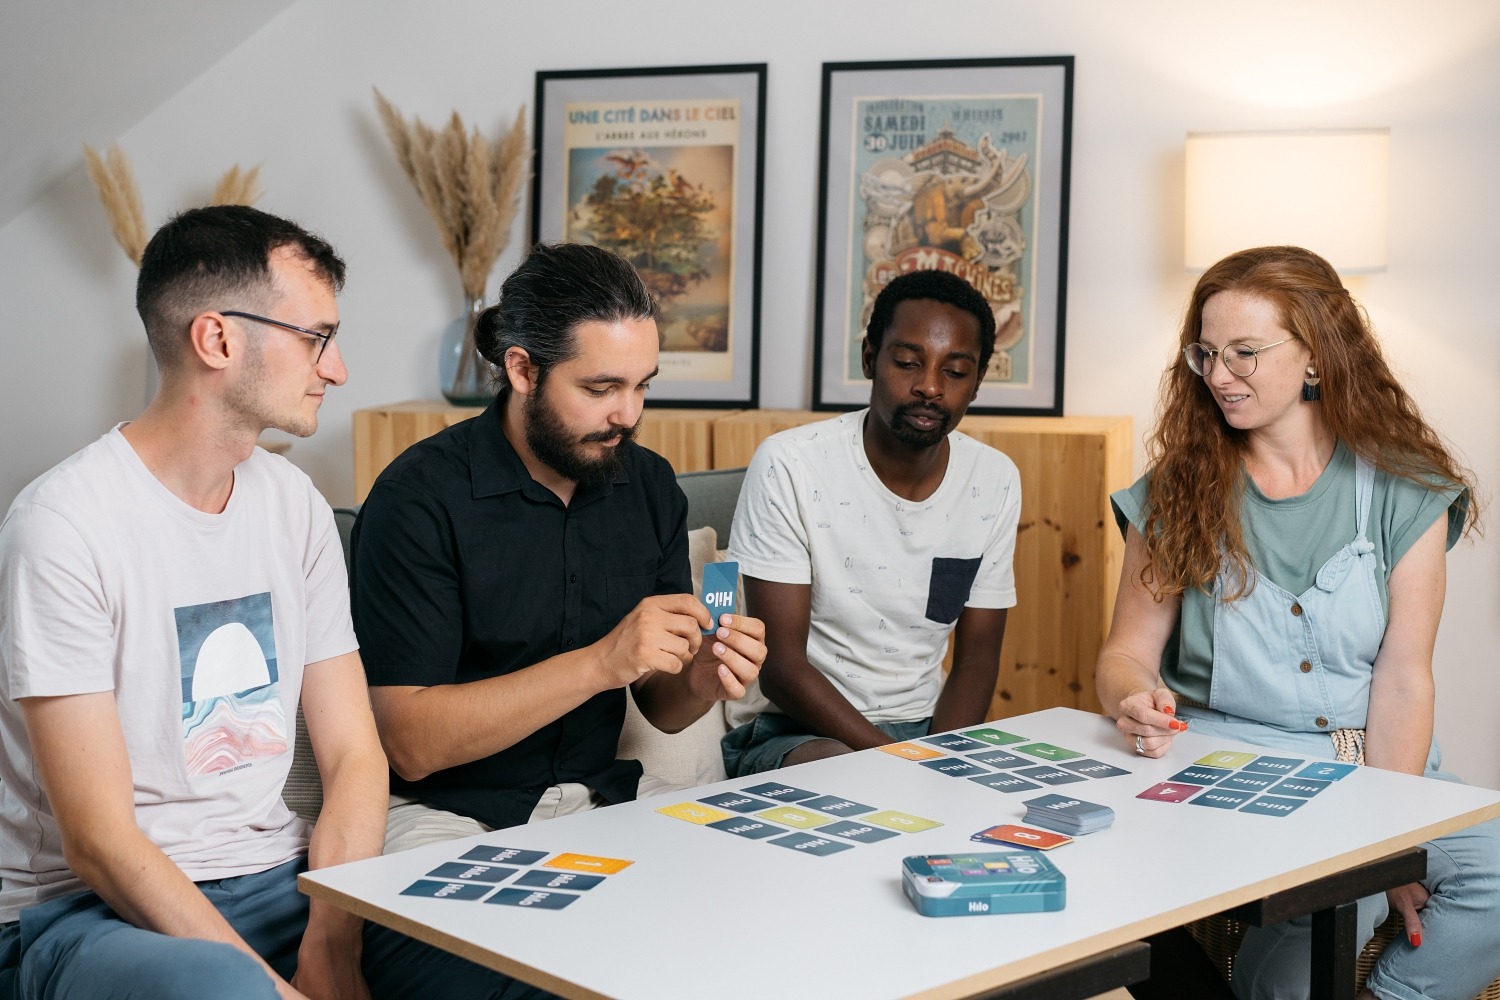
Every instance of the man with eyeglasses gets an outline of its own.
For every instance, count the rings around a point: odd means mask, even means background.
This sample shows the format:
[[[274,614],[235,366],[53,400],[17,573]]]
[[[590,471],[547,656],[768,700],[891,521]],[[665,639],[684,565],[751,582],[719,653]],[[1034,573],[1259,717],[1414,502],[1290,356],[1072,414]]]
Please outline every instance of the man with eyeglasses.
[[[247,207],[224,206],[187,211],[164,226],[145,247],[136,300],[162,380],[148,409],[35,480],[14,500],[0,534],[0,996],[187,998],[408,997],[436,988],[445,996],[498,996],[499,976],[357,919],[297,893],[298,872],[380,853],[386,809],[386,774],[350,618],[341,546],[330,510],[304,474],[255,446],[265,428],[310,436],[326,389],[347,379],[335,335],[344,265],[330,245],[294,224]],[[280,798],[292,757],[299,697],[324,785],[324,806],[314,832]]]

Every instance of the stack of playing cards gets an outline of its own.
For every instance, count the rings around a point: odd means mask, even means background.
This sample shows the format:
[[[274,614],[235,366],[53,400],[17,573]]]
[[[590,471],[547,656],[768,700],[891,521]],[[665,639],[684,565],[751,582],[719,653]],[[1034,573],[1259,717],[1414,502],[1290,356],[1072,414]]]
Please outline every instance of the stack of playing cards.
[[[1023,819],[1025,823],[1074,836],[1080,836],[1108,828],[1114,821],[1114,811],[1109,807],[1058,794],[1050,794],[1026,801],[1027,811]]]

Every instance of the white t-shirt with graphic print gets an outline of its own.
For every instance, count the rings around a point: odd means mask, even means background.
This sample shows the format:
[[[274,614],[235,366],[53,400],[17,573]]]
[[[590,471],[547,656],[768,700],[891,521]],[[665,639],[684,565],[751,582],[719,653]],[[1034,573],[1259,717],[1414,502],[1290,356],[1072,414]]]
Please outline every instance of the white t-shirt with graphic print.
[[[734,516],[729,553],[744,575],[772,582],[812,585],[808,659],[856,709],[873,722],[918,720],[932,715],[938,697],[947,640],[963,607],[1008,608],[1016,603],[1013,557],[1022,495],[1017,468],[1006,455],[955,430],[949,436],[949,461],[942,483],[928,499],[915,503],[890,492],[870,466],[863,445],[864,410],[775,434],[760,444],[749,467]],[[729,710],[731,725],[739,725],[773,706],[756,687]]]
[[[137,825],[195,882],[266,870],[306,852],[308,827],[285,807],[281,796],[292,757],[303,666],[355,650],[341,544],[330,509],[305,475],[285,460],[258,449],[236,468],[232,493],[222,514],[206,514],[185,504],[155,479],[117,428],[34,481],[16,498],[0,528],[0,922],[12,921],[26,905],[85,888],[63,860],[58,828],[38,778],[18,698],[113,691],[130,759]]]

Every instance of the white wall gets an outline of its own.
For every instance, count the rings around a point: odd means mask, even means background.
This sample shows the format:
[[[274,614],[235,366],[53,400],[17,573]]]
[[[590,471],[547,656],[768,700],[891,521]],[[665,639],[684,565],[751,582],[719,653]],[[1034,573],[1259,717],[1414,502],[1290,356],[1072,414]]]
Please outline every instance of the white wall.
[[[1500,478],[1500,326],[1486,290],[1500,266],[1500,202],[1493,164],[1500,159],[1500,8],[1488,0],[1266,0],[1251,6],[1180,0],[990,0],[937,7],[885,0],[815,3],[799,0],[534,4],[447,0],[408,5],[300,0],[120,139],[135,163],[152,224],[204,194],[227,165],[264,163],[265,207],[330,235],[351,264],[340,335],[352,381],[328,395],[320,433],[289,452],[335,503],[352,499],[350,415],[357,408],[437,394],[434,357],[438,330],[461,306],[457,280],[420,205],[392,160],[374,116],[369,87],[376,85],[404,111],[437,120],[454,108],[492,133],[531,97],[536,69],[754,61],[769,62],[761,405],[794,408],[808,403],[820,63],[837,60],[1057,54],[1077,56],[1065,408],[1069,414],[1131,414],[1143,433],[1191,277],[1181,269],[1182,142],[1187,129],[1389,125],[1393,131],[1390,269],[1351,283],[1368,307],[1393,361],[1427,412],[1491,489]],[[132,309],[133,270],[111,243],[104,215],[80,169],[0,231],[0,300],[3,304],[0,499],[141,405],[146,353]],[[1450,559],[1449,601],[1438,645],[1439,727],[1451,765],[1474,781],[1500,787],[1499,558],[1494,539],[1460,546]],[[521,220],[497,273],[514,266],[526,226]]]

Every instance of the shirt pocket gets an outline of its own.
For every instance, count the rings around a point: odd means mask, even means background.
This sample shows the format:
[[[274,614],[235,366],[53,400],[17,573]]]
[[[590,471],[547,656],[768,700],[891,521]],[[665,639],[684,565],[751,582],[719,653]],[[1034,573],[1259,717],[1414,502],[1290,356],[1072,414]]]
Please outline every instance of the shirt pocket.
[[[925,616],[930,620],[943,624],[952,624],[957,620],[970,595],[974,581],[981,564],[982,557],[966,559],[939,557],[933,557],[928,599]]]

